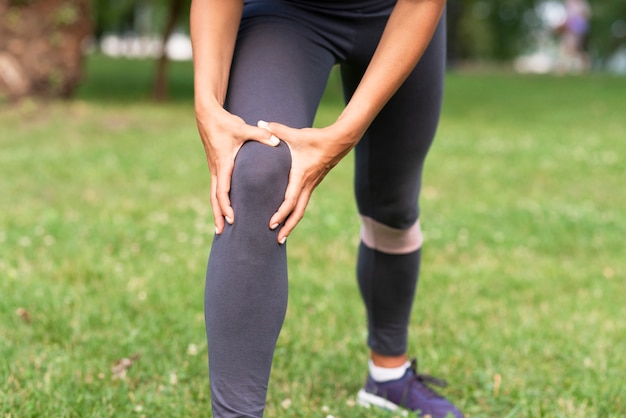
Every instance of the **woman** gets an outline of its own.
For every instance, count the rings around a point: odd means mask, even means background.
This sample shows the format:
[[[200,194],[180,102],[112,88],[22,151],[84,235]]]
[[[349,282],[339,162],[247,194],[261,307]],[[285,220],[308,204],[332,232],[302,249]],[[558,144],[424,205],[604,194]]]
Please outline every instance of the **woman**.
[[[419,221],[418,199],[423,161],[434,136],[440,111],[444,70],[445,30],[442,17],[446,0],[245,0],[215,1],[193,0],[191,11],[191,32],[194,54],[196,118],[212,176],[211,196],[216,232],[207,269],[205,308],[213,413],[215,417],[262,417],[274,349],[284,318],[287,302],[286,239],[302,217],[313,190],[325,176],[351,149],[356,147],[355,189],[362,225],[357,274],[360,289],[368,314],[369,376],[358,396],[359,403],[390,408],[401,407],[434,417],[463,416],[451,403],[428,387],[426,376],[419,375],[407,357],[407,336],[410,313],[417,282],[422,238]],[[310,127],[333,65],[340,64],[347,105],[335,123],[316,130]]]
[[[564,71],[575,72],[586,71],[589,67],[589,60],[584,48],[584,41],[589,29],[589,19],[591,16],[591,10],[587,0],[565,0],[564,4],[565,14],[565,18],[563,23],[559,30],[561,37],[559,56],[559,61],[557,64],[557,71]]]

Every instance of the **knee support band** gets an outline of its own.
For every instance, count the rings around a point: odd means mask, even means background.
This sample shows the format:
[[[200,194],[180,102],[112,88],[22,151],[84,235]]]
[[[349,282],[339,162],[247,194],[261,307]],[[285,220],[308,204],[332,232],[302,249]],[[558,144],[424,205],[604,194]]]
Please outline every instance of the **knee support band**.
[[[399,229],[390,227],[379,222],[367,216],[361,216],[362,223],[361,230],[361,240],[367,247],[388,254],[407,254],[416,251],[421,248],[423,241],[423,237],[420,225],[419,218],[409,229]]]

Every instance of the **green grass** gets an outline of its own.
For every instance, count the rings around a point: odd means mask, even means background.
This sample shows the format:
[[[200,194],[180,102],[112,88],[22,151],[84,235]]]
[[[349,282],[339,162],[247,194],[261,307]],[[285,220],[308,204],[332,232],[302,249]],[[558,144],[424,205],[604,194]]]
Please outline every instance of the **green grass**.
[[[173,102],[161,105],[148,102],[152,63],[90,58],[87,79],[73,102],[24,102],[0,107],[0,417],[197,417],[210,415],[202,300],[204,271],[213,229],[209,201],[209,176],[194,122],[190,64],[178,62],[172,70]],[[626,229],[624,90],[626,79],[599,75],[580,77],[526,77],[510,74],[475,74],[449,73],[441,127],[427,164],[422,203],[422,222],[426,239],[420,286],[411,327],[411,353],[418,356],[422,370],[447,379],[451,385],[444,392],[472,417],[626,417],[626,325],[624,240]],[[305,219],[290,238],[290,298],[288,316],[278,344],[267,406],[267,417],[391,417],[386,413],[354,407],[354,395],[362,383],[367,356],[362,308],[354,278],[354,262],[358,223],[352,196],[350,156],[332,172],[316,192]],[[329,123],[340,110],[337,77],[333,78],[317,123]],[[120,379],[112,370],[117,360],[141,355]]]

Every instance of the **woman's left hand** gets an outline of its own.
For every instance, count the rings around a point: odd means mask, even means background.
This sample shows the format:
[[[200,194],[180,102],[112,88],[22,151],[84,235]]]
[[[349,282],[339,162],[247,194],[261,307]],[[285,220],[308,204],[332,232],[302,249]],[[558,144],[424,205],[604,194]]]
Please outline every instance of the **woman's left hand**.
[[[325,128],[311,128],[295,129],[272,121],[265,128],[289,145],[292,158],[292,164],[284,201],[270,220],[270,229],[276,229],[283,221],[284,223],[278,234],[278,240],[282,245],[288,236],[303,217],[307,206],[314,189],[334,166],[351,150],[361,137],[361,132],[351,132],[344,129],[337,123]]]

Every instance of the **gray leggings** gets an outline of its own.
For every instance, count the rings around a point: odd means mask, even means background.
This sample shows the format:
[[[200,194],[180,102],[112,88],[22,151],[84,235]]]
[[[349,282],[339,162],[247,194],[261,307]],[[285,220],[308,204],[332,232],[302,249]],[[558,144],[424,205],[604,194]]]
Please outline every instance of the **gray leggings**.
[[[231,202],[236,214],[236,222],[213,240],[207,271],[205,309],[213,413],[215,417],[262,417],[274,349],[284,319],[287,303],[287,275],[286,246],[277,245],[277,232],[268,228],[269,219],[283,200],[291,163],[290,151],[284,143],[274,148],[251,141],[244,144],[236,158],[231,188]],[[381,355],[399,355],[406,352],[409,318],[416,287],[420,260],[419,210],[418,201],[423,163],[437,127],[441,105],[445,60],[445,29],[442,22],[424,56],[409,78],[377,117],[355,150],[355,193],[363,226],[357,266],[358,283],[368,314],[368,346]],[[361,79],[381,35],[394,1],[257,0],[246,3],[233,63],[226,105],[228,110],[254,126],[258,120],[277,121],[293,127],[310,127],[333,64],[340,64],[345,97],[349,98]]]

